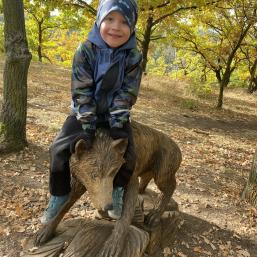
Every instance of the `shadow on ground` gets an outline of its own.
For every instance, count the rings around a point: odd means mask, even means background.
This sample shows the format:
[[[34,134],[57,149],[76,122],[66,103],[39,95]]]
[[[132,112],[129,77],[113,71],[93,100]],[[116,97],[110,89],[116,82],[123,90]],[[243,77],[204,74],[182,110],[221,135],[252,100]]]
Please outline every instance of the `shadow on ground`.
[[[215,257],[222,256],[257,256],[257,245],[252,241],[246,238],[241,238],[232,231],[227,229],[223,229],[214,224],[208,222],[204,220],[194,216],[181,212],[180,211],[181,223],[180,228],[175,235],[174,239],[167,238],[163,243],[163,247],[164,251],[169,247],[171,253],[167,256],[200,257],[209,256]],[[164,255],[162,251],[157,251],[153,257],[163,257]]]

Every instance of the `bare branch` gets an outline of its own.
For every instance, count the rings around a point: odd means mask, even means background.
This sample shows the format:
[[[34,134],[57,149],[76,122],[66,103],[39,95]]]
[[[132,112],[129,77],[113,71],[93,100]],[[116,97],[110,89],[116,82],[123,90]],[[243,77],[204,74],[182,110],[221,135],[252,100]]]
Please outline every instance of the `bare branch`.
[[[149,39],[152,41],[153,41],[166,38],[167,37],[163,36],[159,35],[160,36],[153,36]]]
[[[184,12],[184,10],[195,9],[198,7],[196,6],[192,6],[188,7],[181,7],[173,11],[162,16],[154,21],[152,25],[155,26],[159,23],[166,18],[170,16],[172,16],[177,13],[183,10]]]
[[[180,38],[182,38],[187,41],[193,44],[193,47],[180,47],[178,48],[185,49],[189,50],[198,54],[204,59],[206,63],[208,63],[212,70],[217,70],[217,67],[211,63],[207,57],[205,55],[198,47],[197,43],[190,39],[185,37],[181,37],[180,35]]]
[[[42,55],[42,57],[46,59],[52,64],[52,63],[51,59],[47,56],[46,55]]]
[[[181,11],[183,11],[195,9],[200,8],[200,6],[194,5],[190,6],[187,6],[181,7],[171,12],[164,15],[157,19],[153,22],[153,26],[157,25],[159,23],[163,20],[167,18],[168,17],[172,16],[177,13]],[[206,3],[206,5],[210,5],[215,4],[221,2],[221,0],[216,0],[218,1],[213,1]]]
[[[49,26],[51,25],[43,27],[41,30],[42,32],[48,29],[51,29],[60,28],[60,26],[61,25],[57,24],[55,25]]]
[[[89,4],[85,1],[81,0],[69,0],[67,1],[66,1],[65,5],[71,5],[81,8],[85,8],[88,12],[94,16],[96,15],[97,11],[96,9],[95,9]]]
[[[25,11],[34,17],[34,18],[39,24],[39,20],[37,16],[27,8],[24,7]]]
[[[138,41],[141,45],[143,41],[137,37],[136,36],[137,41]]]

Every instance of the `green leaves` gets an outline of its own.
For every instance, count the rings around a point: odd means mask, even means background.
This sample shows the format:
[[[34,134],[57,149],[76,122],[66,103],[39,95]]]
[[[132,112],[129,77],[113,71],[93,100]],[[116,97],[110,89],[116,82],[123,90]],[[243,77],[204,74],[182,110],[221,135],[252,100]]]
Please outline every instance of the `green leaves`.
[[[45,61],[53,63],[58,63],[66,66],[70,66],[74,50],[75,50],[79,42],[85,39],[87,33],[91,27],[93,22],[92,18],[87,17],[85,9],[81,9],[76,6],[66,4],[62,1],[31,0],[25,0],[26,20],[26,26],[28,34],[29,45],[34,56],[40,61]]]

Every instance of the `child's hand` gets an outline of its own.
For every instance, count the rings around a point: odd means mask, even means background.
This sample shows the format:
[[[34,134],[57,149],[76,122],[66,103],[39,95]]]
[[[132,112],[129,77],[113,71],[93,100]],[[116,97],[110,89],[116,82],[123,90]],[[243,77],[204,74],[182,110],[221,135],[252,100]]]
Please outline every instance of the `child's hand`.
[[[92,147],[95,136],[95,131],[93,130],[87,131],[89,130],[85,131],[78,135],[70,144],[70,151],[71,153],[75,153],[75,147],[77,142],[82,139],[83,140],[86,142],[86,146],[85,144],[87,150],[91,148]]]

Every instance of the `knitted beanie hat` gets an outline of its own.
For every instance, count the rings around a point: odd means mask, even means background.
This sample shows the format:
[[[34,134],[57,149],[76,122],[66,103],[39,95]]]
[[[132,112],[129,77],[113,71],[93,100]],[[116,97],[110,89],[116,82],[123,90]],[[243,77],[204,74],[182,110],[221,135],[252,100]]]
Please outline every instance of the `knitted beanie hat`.
[[[100,28],[101,23],[108,14],[113,11],[118,11],[123,15],[126,20],[126,21],[132,32],[134,31],[138,16],[138,8],[136,0],[100,0],[99,3],[97,11],[96,23],[98,28]]]

